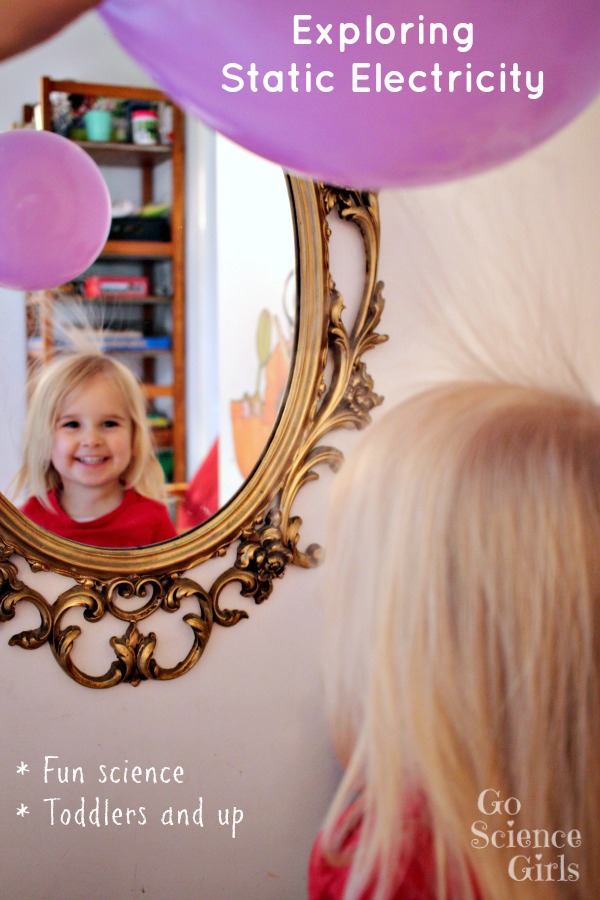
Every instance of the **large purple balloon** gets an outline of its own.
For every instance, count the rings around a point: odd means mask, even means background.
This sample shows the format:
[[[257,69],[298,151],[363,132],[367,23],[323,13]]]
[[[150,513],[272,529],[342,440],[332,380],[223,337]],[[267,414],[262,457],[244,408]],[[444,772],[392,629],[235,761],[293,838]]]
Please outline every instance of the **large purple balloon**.
[[[302,0],[144,0],[104,0],[99,13],[125,47],[181,106],[236,142],[294,171],[335,183],[374,188],[436,182],[482,170],[520,154],[561,128],[591,100],[600,85],[600,3],[596,0],[435,0]]]
[[[52,288],[70,280],[86,269],[99,254],[106,240],[110,225],[111,207],[109,192],[97,166],[83,150],[65,138],[46,131],[16,130],[0,134],[0,285],[25,290]]]

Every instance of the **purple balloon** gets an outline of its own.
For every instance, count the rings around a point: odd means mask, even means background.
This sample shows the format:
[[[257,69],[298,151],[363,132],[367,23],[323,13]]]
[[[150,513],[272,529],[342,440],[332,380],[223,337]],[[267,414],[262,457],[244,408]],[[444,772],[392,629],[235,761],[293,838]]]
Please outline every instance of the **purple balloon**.
[[[234,141],[290,170],[333,183],[372,188],[433,183],[480,171],[523,153],[561,128],[591,101],[600,85],[600,3],[596,0],[447,0],[425,3],[420,0],[302,0],[259,0],[106,0],[98,9],[116,37],[173,99],[185,109]]]
[[[47,131],[15,130],[0,134],[0,285],[23,290],[35,290],[56,287],[81,274],[99,255],[107,238],[111,216],[111,203],[108,189],[98,167],[82,149],[67,139]]]

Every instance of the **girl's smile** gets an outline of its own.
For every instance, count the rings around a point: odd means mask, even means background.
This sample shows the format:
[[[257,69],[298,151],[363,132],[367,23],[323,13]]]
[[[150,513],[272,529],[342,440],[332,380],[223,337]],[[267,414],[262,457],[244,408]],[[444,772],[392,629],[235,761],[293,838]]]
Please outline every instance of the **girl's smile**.
[[[51,460],[61,479],[62,487],[59,501],[66,512],[75,518],[85,517],[92,502],[96,517],[110,511],[120,504],[124,490],[121,480],[131,461],[133,428],[124,397],[112,378],[104,374],[98,374],[67,396],[59,408],[52,441]]]

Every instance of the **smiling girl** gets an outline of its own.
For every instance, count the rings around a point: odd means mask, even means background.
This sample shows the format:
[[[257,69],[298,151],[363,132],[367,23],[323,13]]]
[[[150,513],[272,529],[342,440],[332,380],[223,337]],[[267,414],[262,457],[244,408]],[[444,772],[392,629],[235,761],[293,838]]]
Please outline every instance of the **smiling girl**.
[[[23,463],[16,485],[31,495],[21,510],[37,524],[62,537],[100,547],[130,547],[147,545],[176,537],[176,532],[165,505],[165,483],[162,469],[155,455],[146,419],[145,401],[139,384],[129,369],[117,361],[98,352],[72,354],[57,359],[42,369],[30,400],[25,433]]]

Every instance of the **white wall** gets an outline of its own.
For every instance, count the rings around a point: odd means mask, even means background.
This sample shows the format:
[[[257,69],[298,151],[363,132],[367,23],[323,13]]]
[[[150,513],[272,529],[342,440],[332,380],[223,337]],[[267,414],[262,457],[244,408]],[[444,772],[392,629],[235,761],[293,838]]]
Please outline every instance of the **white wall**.
[[[387,324],[392,315],[399,326],[393,342],[383,347],[372,366],[389,382],[388,398],[398,398],[435,377],[499,376],[569,387],[577,378],[600,400],[600,320],[600,169],[597,161],[600,142],[600,100],[572,124],[535,151],[488,174],[425,190],[385,192],[382,198],[383,219],[382,266],[388,289]]]
[[[318,671],[320,612],[317,572],[289,571],[268,602],[258,609],[236,596],[227,600],[250,610],[250,619],[229,630],[215,629],[204,658],[190,674],[174,682],[94,692],[75,685],[58,669],[47,648],[28,652],[0,643],[2,744],[0,864],[6,900],[126,898],[143,894],[149,900],[240,900],[301,900],[305,895],[304,872],[311,842],[339,774],[326,733]],[[554,379],[563,379],[556,348],[563,339],[586,380],[597,390],[597,307],[598,185],[596,165],[600,118],[598,105],[537,153],[486,176],[434,190],[385,192],[382,198],[382,270],[387,306],[381,330],[390,333],[389,343],[371,352],[368,365],[381,392],[394,399],[428,378],[476,372],[450,349],[446,318],[470,348],[482,346],[480,355],[511,374],[537,370]],[[116,807],[146,805],[148,824],[94,828],[48,824],[48,797],[62,797],[74,810],[82,796],[108,798]],[[110,791],[95,781],[99,763],[118,765],[126,758],[132,764],[184,766],[184,786],[114,786]],[[328,474],[307,487],[298,504],[306,543],[321,539]],[[86,785],[43,784],[43,758],[55,753],[63,765],[84,766]],[[160,813],[169,805],[194,808],[200,795],[204,801],[204,828],[160,825]],[[542,236],[543,261],[535,281],[523,291],[523,271],[513,263],[524,247],[527,260]],[[334,275],[343,292],[348,291],[356,260],[346,249],[333,254]],[[28,582],[54,597],[66,582],[55,575],[22,573]],[[235,807],[245,813],[235,837],[218,823],[216,810]],[[481,235],[478,210],[482,205],[503,223],[494,235]],[[545,202],[558,209],[561,215],[547,237]],[[351,450],[357,436],[344,432],[336,443]],[[30,765],[29,775],[15,774],[21,759]],[[22,802],[31,812],[22,819],[15,812]],[[463,228],[458,233],[453,218],[458,208]],[[540,283],[549,288],[542,305]],[[15,630],[11,624],[1,630],[6,636]]]

